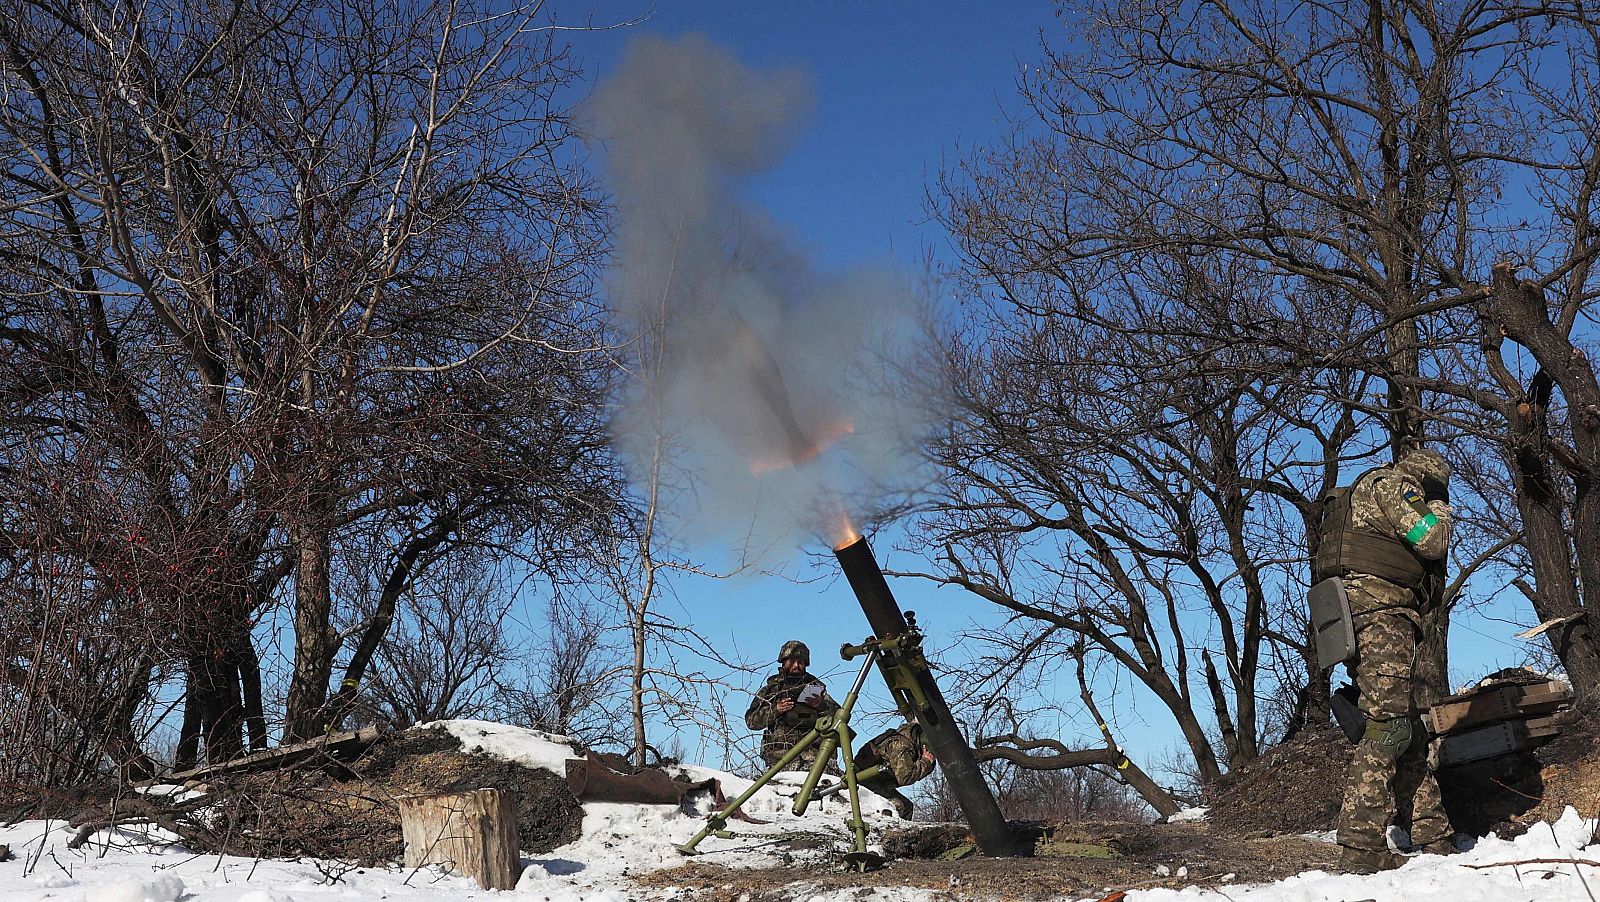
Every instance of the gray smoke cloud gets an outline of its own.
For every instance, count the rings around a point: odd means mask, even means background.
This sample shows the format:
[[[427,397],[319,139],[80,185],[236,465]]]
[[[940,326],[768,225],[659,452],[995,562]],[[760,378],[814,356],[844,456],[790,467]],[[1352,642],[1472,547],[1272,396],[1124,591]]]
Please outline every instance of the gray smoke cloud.
[[[927,419],[924,406],[902,395],[888,376],[913,348],[918,334],[914,291],[888,267],[819,273],[776,221],[740,199],[749,179],[778,165],[813,107],[807,81],[799,71],[754,71],[702,37],[674,41],[646,38],[631,44],[618,70],[598,88],[592,111],[594,130],[605,142],[619,222],[617,265],[607,280],[610,299],[650,350],[636,369],[618,429],[641,480],[647,479],[653,437],[659,428],[667,437],[669,483],[683,489],[671,505],[688,540],[730,539],[785,553],[800,543],[832,538],[840,505],[857,515],[908,488],[919,476],[912,445]]]

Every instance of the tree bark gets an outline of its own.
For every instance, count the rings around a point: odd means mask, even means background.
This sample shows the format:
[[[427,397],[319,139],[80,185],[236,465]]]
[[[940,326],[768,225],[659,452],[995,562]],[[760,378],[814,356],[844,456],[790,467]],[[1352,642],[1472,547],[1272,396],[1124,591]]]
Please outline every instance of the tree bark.
[[[513,795],[498,789],[487,788],[463,792],[401,798],[399,804],[402,830],[405,842],[405,864],[409,869],[439,863],[475,880],[485,889],[506,890],[514,889],[521,874],[516,806]]]
[[[286,701],[285,741],[308,739],[322,732],[327,727],[325,708],[337,644],[331,624],[331,547],[329,534],[324,528],[302,527],[296,530],[297,562],[295,581],[296,598],[294,620],[296,641],[293,673]]]
[[[1600,467],[1600,384],[1584,354],[1550,319],[1542,290],[1536,284],[1516,279],[1511,264],[1495,265],[1486,302],[1487,344],[1495,343],[1494,329],[1528,349],[1541,368],[1516,406],[1508,443],[1508,462],[1526,537],[1524,543],[1536,584],[1529,598],[1540,621],[1567,619],[1565,623],[1544,633],[1578,692],[1600,688],[1600,652],[1587,617],[1587,588],[1600,586],[1600,497],[1593,480]],[[1565,399],[1573,445],[1568,449],[1550,434],[1548,415],[1552,393],[1558,387]],[[1560,483],[1559,470],[1571,481],[1572,499],[1569,506]]]

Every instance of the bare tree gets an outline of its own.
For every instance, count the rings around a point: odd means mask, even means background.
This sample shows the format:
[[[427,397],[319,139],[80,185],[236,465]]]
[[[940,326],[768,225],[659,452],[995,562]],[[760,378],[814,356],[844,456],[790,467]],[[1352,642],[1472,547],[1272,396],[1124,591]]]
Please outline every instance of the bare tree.
[[[605,224],[587,177],[572,161],[568,115],[555,96],[575,76],[538,6],[488,9],[477,4],[193,4],[182,0],[73,4],[25,2],[0,25],[0,139],[9,160],[0,261],[4,416],[3,496],[10,597],[34,597],[51,556],[75,557],[91,594],[154,611],[133,696],[159,663],[180,664],[184,678],[182,759],[226,757],[281,725],[286,736],[316,735],[350,704],[419,569],[462,547],[527,544],[553,567],[585,552],[585,537],[609,520],[614,484],[602,417],[612,375],[602,354],[603,323],[589,297]],[[87,508],[84,519],[44,547],[11,515],[33,498],[85,479],[117,483],[119,504]],[[262,613],[283,602],[293,610],[286,707],[268,717],[251,629]],[[344,581],[382,586],[366,620],[344,636],[335,588]],[[12,682],[36,693],[44,681],[27,656],[6,657]],[[337,691],[331,687],[338,656],[349,651]],[[52,658],[50,633],[30,644]]]
[[[960,248],[959,279],[995,313],[948,341],[959,415],[934,455],[955,478],[924,521],[940,559],[930,578],[963,586],[1004,607],[1036,642],[1001,679],[1065,653],[1077,635],[1150,687],[1177,720],[1202,781],[1257,751],[1256,693],[1282,697],[1296,685],[1260,686],[1261,661],[1304,662],[1304,684],[1290,723],[1326,715],[1326,679],[1316,667],[1298,605],[1326,489],[1378,457],[1424,439],[1443,443],[1480,492],[1456,498],[1463,524],[1452,585],[1430,635],[1422,670],[1434,693],[1447,688],[1447,607],[1460,601],[1466,575],[1487,566],[1535,572],[1537,586],[1520,580],[1578,685],[1595,683],[1580,598],[1579,486],[1588,470],[1569,405],[1549,392],[1555,367],[1580,398],[1593,374],[1575,327],[1593,301],[1596,94],[1583,75],[1594,70],[1596,30],[1581,5],[1472,4],[1203,2],[1146,0],[1061,11],[1085,22],[1085,38],[1026,73],[1020,84],[1027,115],[1012,140],[968,155],[944,180],[933,204]],[[1490,262],[1508,252],[1543,274],[1520,288],[1503,272],[1484,284]],[[1537,186],[1523,225],[1501,213],[1502,198],[1517,185]],[[1504,339],[1545,348],[1532,367],[1501,346]],[[1484,467],[1483,447],[1499,452],[1501,467]]]
[[[618,701],[627,695],[621,686],[627,671],[613,634],[618,632],[615,611],[577,596],[559,594],[548,602],[541,646],[522,676],[502,681],[498,703],[508,721],[551,733],[572,736],[592,746],[616,741],[615,724],[625,718]]]
[[[1359,386],[1359,375],[1298,365],[1230,328],[1231,317],[1267,330],[1278,322],[1268,283],[1246,269],[1151,254],[1136,268],[1101,267],[1083,275],[1058,270],[999,282],[1005,303],[946,338],[944,373],[956,415],[929,450],[946,476],[932,493],[919,523],[939,567],[916,575],[973,592],[1008,612],[1007,629],[983,638],[998,649],[986,697],[1003,693],[1030,672],[1083,657],[1081,642],[1148,688],[1172,715],[1204,780],[1257,756],[1264,728],[1257,713],[1265,645],[1289,640],[1314,674],[1303,615],[1275,587],[1300,582],[1322,494],[1335,483],[1340,456],[1361,454],[1359,412],[1331,397]],[[993,234],[1005,223],[966,221],[970,235]],[[1330,335],[1340,330],[1338,310],[1323,319]],[[974,286],[987,258],[974,256]]]
[[[502,624],[515,600],[500,580],[495,579],[489,562],[462,556],[430,569],[403,594],[400,612],[380,643],[371,677],[362,692],[390,724],[402,728],[419,722],[482,715],[490,708],[497,673],[514,655]]]
[[[691,724],[712,735],[726,732],[721,698],[733,690],[725,676],[749,669],[725,656],[696,627],[686,610],[675,615],[666,610],[671,601],[671,578],[721,578],[684,557],[667,533],[666,502],[674,487],[667,481],[667,455],[672,451],[668,435],[659,431],[643,440],[643,481],[635,489],[631,508],[618,520],[601,565],[611,591],[621,606],[628,637],[627,688],[630,756],[638,766],[646,765],[650,751],[661,752],[650,741],[651,712],[662,723],[673,725],[675,729]]]
[[[1235,329],[1308,362],[1358,369],[1382,381],[1386,398],[1344,397],[1385,420],[1384,439],[1394,450],[1425,436],[1444,441],[1466,434],[1499,446],[1529,538],[1512,556],[1492,550],[1511,535],[1488,536],[1479,549],[1536,575],[1528,593],[1575,682],[1595,685],[1594,647],[1581,617],[1576,489],[1588,471],[1581,454],[1562,457],[1561,447],[1581,445],[1561,399],[1582,394],[1576,327],[1595,298],[1593,207],[1597,171],[1596,28],[1584,4],[1337,2],[1302,3],[1148,1],[1089,5],[1085,41],[1063,54],[1046,49],[1044,64],[1021,85],[1033,126],[1010,145],[975,157],[946,210],[976,241],[966,249],[997,280],[1139,255],[1228,256],[1276,280],[1281,318],[1297,324],[1329,303],[1353,313],[1343,339],[1330,348],[1304,327],[1255,335],[1245,319]],[[1506,255],[1529,267],[1546,299],[1490,285],[1489,265]],[[1426,655],[1438,690],[1444,675],[1444,620]],[[1543,347],[1531,366],[1501,351],[1506,337]],[[1568,383],[1553,403],[1548,387],[1558,369]]]

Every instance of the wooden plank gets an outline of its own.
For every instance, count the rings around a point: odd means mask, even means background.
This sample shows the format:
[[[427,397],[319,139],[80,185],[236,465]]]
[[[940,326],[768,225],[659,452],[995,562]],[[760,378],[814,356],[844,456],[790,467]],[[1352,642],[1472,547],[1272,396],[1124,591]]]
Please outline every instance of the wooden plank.
[[[141,787],[161,784],[199,781],[218,775],[267,769],[276,766],[284,766],[321,754],[338,757],[363,749],[383,735],[379,726],[366,726],[353,731],[331,733],[308,741],[281,746],[245,755],[225,761],[167,774],[134,784]]]
[[[515,800],[511,794],[495,788],[483,788],[464,792],[404,797],[398,800],[405,846],[405,865],[411,869],[433,864],[442,865],[474,879],[485,889],[513,890],[520,876],[519,842]]]
[[[1525,733],[1529,739],[1538,740],[1545,740],[1555,737],[1560,731],[1559,718],[1553,715],[1535,718],[1531,718],[1525,721]]]
[[[1552,704],[1559,704],[1570,699],[1570,693],[1563,685],[1554,687],[1534,688],[1524,692],[1520,704],[1525,711],[1532,707],[1539,707]]]
[[[1435,733],[1444,734],[1454,733],[1468,727],[1505,719],[1515,715],[1517,711],[1515,702],[1518,686],[1501,686],[1454,701],[1448,701],[1432,706],[1429,712]]]
[[[1493,686],[1434,705],[1427,713],[1431,729],[1437,734],[1449,734],[1498,721],[1552,711],[1569,700],[1571,694],[1565,685],[1556,680],[1533,684]]]
[[[1439,740],[1439,766],[1444,767],[1537,748],[1560,733],[1559,717],[1554,714],[1530,719],[1511,719],[1494,724],[1443,736]]]

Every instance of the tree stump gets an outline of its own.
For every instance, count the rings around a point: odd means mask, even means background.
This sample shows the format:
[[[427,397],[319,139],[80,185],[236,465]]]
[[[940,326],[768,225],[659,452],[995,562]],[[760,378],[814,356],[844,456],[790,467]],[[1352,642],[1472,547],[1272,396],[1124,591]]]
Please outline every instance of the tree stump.
[[[440,864],[476,880],[484,889],[513,889],[520,875],[519,843],[515,798],[499,789],[483,788],[469,791],[399,798],[399,807],[405,847],[405,866],[414,868],[429,864]]]

